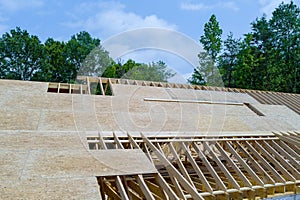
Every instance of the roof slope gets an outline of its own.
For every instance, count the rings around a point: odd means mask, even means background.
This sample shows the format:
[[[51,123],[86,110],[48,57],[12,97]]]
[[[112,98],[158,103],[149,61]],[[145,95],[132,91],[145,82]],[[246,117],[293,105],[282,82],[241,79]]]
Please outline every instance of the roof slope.
[[[243,165],[243,161],[239,160],[239,154],[247,164],[243,166],[245,170],[256,165],[257,171],[246,177],[250,181],[251,187],[245,179],[237,183],[242,187],[261,189],[278,186],[279,190],[294,191],[299,179],[299,171],[291,172],[294,168],[299,170],[299,143],[300,117],[299,113],[300,97],[296,95],[278,93],[257,92],[242,90],[126,80],[82,77],[80,84],[66,84],[0,80],[0,175],[0,199],[70,199],[100,199],[106,196],[126,199],[127,195],[134,195],[137,199],[154,196],[158,199],[165,199],[154,195],[158,187],[164,188],[160,195],[166,194],[171,197],[204,198],[210,195],[226,195],[229,189],[234,195],[242,190],[235,185],[229,184],[223,176],[240,179],[242,175],[231,172],[232,161],[239,167]],[[213,155],[203,154],[208,163],[197,157],[197,146],[201,151],[210,147],[211,142],[218,143],[212,150],[217,157],[225,153],[222,159],[226,159],[226,154],[237,154],[223,164],[229,171],[222,175],[222,166]],[[255,163],[247,158],[246,154],[237,149],[241,145],[252,157],[258,159],[262,157],[275,165],[278,163],[287,168],[287,173],[279,167],[280,175],[276,174],[266,162]],[[200,171],[193,164],[197,165],[206,178],[210,170],[214,169],[221,181],[214,181],[208,178],[208,186],[202,178],[194,176]],[[263,179],[262,168],[270,176],[269,180]],[[174,185],[173,174],[179,183],[179,186]],[[93,95],[98,87],[99,95]],[[275,154],[272,150],[279,150],[279,154]],[[182,150],[186,144],[187,151]],[[281,134],[287,134],[288,138]],[[275,162],[269,156],[274,157]],[[251,180],[256,176],[256,180]]]

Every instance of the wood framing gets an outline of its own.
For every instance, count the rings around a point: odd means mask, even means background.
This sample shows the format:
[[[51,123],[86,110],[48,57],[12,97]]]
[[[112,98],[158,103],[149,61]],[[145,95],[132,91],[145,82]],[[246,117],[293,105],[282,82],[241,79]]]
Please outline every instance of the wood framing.
[[[137,192],[126,193],[129,199],[179,199],[209,199],[213,198],[222,199],[232,198],[237,199],[254,199],[258,197],[262,198],[295,193],[300,183],[299,177],[300,173],[300,161],[299,157],[292,157],[298,154],[288,147],[293,144],[282,140],[276,135],[268,136],[266,141],[264,135],[252,137],[249,141],[242,137],[229,137],[223,136],[219,139],[204,138],[198,137],[190,138],[177,136],[176,138],[156,137],[147,137],[143,135],[139,137],[132,137],[128,132],[126,136],[117,136],[114,132],[112,137],[103,137],[88,141],[93,142],[100,140],[104,143],[114,143],[119,148],[141,149],[157,167],[158,174],[136,174],[129,180],[134,181],[135,189],[131,186],[131,188]],[[126,197],[124,192],[129,191],[122,187],[121,182],[118,177],[110,180],[117,182],[111,185],[116,185],[115,190],[115,194],[111,192],[112,187],[104,187],[104,193],[109,197],[116,194]],[[293,132],[287,133],[283,134],[299,135]],[[293,151],[292,155],[285,151],[289,152]],[[134,183],[130,182],[129,187]]]

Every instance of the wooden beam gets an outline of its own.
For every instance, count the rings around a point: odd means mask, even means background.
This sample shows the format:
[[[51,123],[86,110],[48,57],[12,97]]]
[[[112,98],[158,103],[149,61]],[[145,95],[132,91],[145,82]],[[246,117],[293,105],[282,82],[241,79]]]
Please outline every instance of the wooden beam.
[[[145,149],[146,153],[146,155],[150,161],[154,164],[154,162],[148,149],[146,143],[142,143]]]
[[[286,181],[270,164],[257,152],[255,148],[251,147],[253,146],[249,144],[250,143],[246,141],[245,143],[248,149],[254,154],[256,158],[260,160],[265,167],[274,175],[275,178],[276,176],[277,181],[285,183]]]
[[[124,149],[124,148],[119,139],[116,135],[114,131],[113,134],[114,140],[116,144],[116,147],[119,149]]]
[[[196,173],[200,179],[204,186],[207,191],[211,193],[213,192],[213,190],[210,185],[205,176],[202,172],[200,168],[198,166],[196,162],[190,153],[189,149],[182,141],[181,144],[187,156],[187,157]]]
[[[103,149],[106,150],[107,148],[106,144],[105,144],[104,140],[100,131],[98,131],[99,142],[99,146]]]
[[[252,169],[244,160],[235,150],[226,140],[225,142],[224,142],[226,146],[229,150],[235,157],[239,162],[251,176],[256,182],[258,185],[263,186],[264,184],[264,183],[256,174]]]
[[[199,148],[197,144],[193,143],[192,142],[193,147],[196,151],[198,154],[198,156],[203,162],[210,173],[214,178],[219,188],[225,191],[227,190],[227,188],[220,177],[219,176],[213,167],[207,159],[206,157]]]
[[[154,183],[154,180],[145,180],[145,182],[150,190],[153,194],[155,197],[156,198],[163,199],[167,199],[167,197],[164,192],[162,188],[158,185]]]
[[[290,138],[287,136],[283,136],[277,133],[273,132],[278,138],[286,142],[296,146],[297,148],[297,146],[300,147],[300,142],[291,138]]]
[[[246,186],[251,187],[252,187],[252,184],[251,183],[241,170],[239,168],[227,154],[223,148],[222,148],[218,142],[216,142],[215,145],[221,154],[231,166],[233,169],[241,179]]]
[[[99,82],[98,82],[100,86],[100,90],[102,95],[105,96],[105,92],[103,88],[102,81],[102,80],[99,76]]]
[[[127,133],[128,138],[134,149],[140,149],[139,145],[138,145],[129,133]]]
[[[106,194],[111,198],[118,200],[122,200],[121,196],[109,185],[109,182],[104,182],[104,189]]]
[[[284,173],[285,177],[286,178],[290,180],[288,181],[296,181],[296,179],[280,164],[282,163],[280,163],[269,154],[256,140],[255,142],[254,142],[256,146],[266,157],[275,167],[275,168],[279,168],[283,175]]]
[[[62,83],[58,83],[58,88],[57,93],[60,93],[60,84]]]
[[[258,171],[263,175],[268,178],[270,182],[268,183],[275,184],[275,180],[266,172],[266,170],[256,161],[260,159],[256,159],[241,145],[239,144],[241,143],[235,142],[235,145],[236,144],[238,149],[241,150],[246,157],[251,163],[257,171]]]
[[[232,184],[234,188],[239,190],[240,188],[240,186],[232,176],[230,173],[220,160],[209,146],[208,143],[204,142],[203,143],[204,147],[210,154],[221,170],[228,179],[230,183],[231,184]]]
[[[175,189],[175,190],[180,198],[181,199],[182,199],[186,200],[186,196],[185,198],[184,193],[179,183],[178,184],[178,180],[170,174],[170,177],[169,175],[171,182],[172,182]]]
[[[104,184],[103,179],[102,177],[98,177],[98,182],[100,189],[100,194],[102,199],[105,199],[105,188]]]
[[[292,163],[290,164],[297,168],[300,168],[300,166],[298,162],[287,152],[280,146],[274,141],[271,141],[271,146],[278,152],[280,152],[280,154],[289,160],[289,163]]]
[[[112,85],[111,78],[108,78],[108,82],[110,89],[112,97],[113,96],[115,95],[114,92]]]
[[[90,84],[89,77],[86,77],[87,81],[88,94],[91,94],[90,88]]]
[[[154,175],[156,180],[158,183],[167,194],[170,199],[173,200],[179,200],[179,198],[175,193],[170,187],[168,184],[161,175],[159,172],[158,174],[156,174]]]
[[[217,101],[213,101],[193,100],[177,99],[168,99],[152,98],[144,98],[144,101],[157,102],[164,102],[173,103],[171,102],[180,103],[187,103],[204,104],[209,104],[226,105],[231,105],[240,106],[244,106],[244,103],[240,102],[233,102],[228,101],[228,102]]]
[[[182,162],[175,149],[174,148],[173,144],[171,143],[169,143],[169,147],[172,154],[175,159],[176,162],[179,167],[180,170],[183,175],[190,183],[193,187],[195,187],[192,180],[191,179],[187,171]]]
[[[147,200],[155,200],[155,199],[152,194],[148,187],[147,186],[144,180],[142,175],[136,175],[135,177],[143,193]]]
[[[138,195],[143,199],[144,199],[144,195],[140,187],[139,188],[139,184],[134,180],[130,180],[128,183],[128,187],[130,188]]]
[[[202,200],[203,198],[203,197],[199,195],[198,191],[194,188],[192,186],[177,170],[168,160],[148,139],[143,134],[142,137],[145,142],[152,150],[163,164],[167,169],[170,174],[170,176],[172,176],[176,177],[176,178],[184,188],[185,190],[191,194],[194,199]]]
[[[121,196],[122,200],[129,200],[129,199],[123,185],[121,180],[119,176],[117,176],[116,179],[116,184],[119,192]]]
[[[290,153],[292,157],[293,155],[294,159],[295,159],[299,161],[300,161],[300,155],[298,154],[284,142],[283,141],[279,141],[279,145],[287,151],[288,151],[289,155]]]
[[[128,187],[130,200],[142,200],[144,199],[140,196],[138,196],[138,195],[133,189],[129,188]]]

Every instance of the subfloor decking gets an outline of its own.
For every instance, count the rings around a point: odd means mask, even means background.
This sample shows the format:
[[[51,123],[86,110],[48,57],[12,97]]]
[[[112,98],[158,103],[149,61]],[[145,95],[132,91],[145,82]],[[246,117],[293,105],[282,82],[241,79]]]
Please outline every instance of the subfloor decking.
[[[88,137],[89,148],[92,150],[109,151],[115,149],[138,149],[142,150],[157,169],[159,173],[145,174],[134,174],[123,176],[108,176],[98,177],[98,181],[100,188],[102,199],[223,199],[256,199],[299,193],[300,179],[300,133],[296,132],[290,132],[288,133],[279,133],[257,136],[248,135],[243,137],[236,135],[203,137],[171,136],[163,136],[147,137],[143,135],[134,137],[129,134],[126,136],[117,136],[113,133],[111,136],[99,137]]]

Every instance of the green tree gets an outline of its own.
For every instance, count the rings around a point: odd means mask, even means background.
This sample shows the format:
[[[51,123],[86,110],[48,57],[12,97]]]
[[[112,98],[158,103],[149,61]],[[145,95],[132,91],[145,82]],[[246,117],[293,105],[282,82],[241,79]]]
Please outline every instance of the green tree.
[[[240,46],[240,50],[237,55],[237,63],[236,68],[233,72],[233,78],[235,82],[236,87],[242,88],[255,89],[257,85],[255,76],[257,67],[259,66],[259,63],[257,57],[256,58],[257,52],[257,48],[252,45],[253,34],[246,34],[246,35]]]
[[[121,60],[116,61],[118,62],[116,63],[114,63],[105,70],[102,75],[103,77],[116,78],[122,78],[127,72],[136,67],[142,66],[141,65],[140,63],[136,63],[134,60],[130,59],[125,63],[123,65]]]
[[[194,70],[191,77],[188,79],[188,83],[192,84],[193,85],[206,85],[206,83],[202,76],[202,75],[199,68],[194,68]]]
[[[237,56],[240,50],[240,39],[235,39],[233,38],[233,34],[231,31],[230,33],[227,37],[227,38],[224,42],[224,49],[221,56],[219,58],[219,67],[218,65],[225,86],[228,87],[234,87],[235,85],[233,77],[233,73],[235,70],[237,63]]]
[[[212,15],[209,20],[204,26],[204,35],[203,35],[200,37],[200,41],[203,45],[204,50],[206,50],[206,51],[213,61],[214,63],[217,61],[217,57],[221,50],[222,38],[221,40],[222,30],[219,26],[219,22],[217,20],[215,15]]]
[[[10,33],[5,33],[0,39],[0,78],[8,79],[27,80],[31,80],[34,75],[41,69],[44,64],[44,59],[45,55],[43,46],[37,36],[30,35],[26,30],[22,30],[18,27],[10,31]]]
[[[138,80],[155,81],[161,82],[165,82],[176,74],[171,71],[171,70],[167,68],[167,66],[163,61],[153,62],[149,64],[140,63],[136,63],[133,59],[128,59],[126,63],[122,64],[120,60],[109,67],[106,70],[102,75],[104,77],[117,78],[121,78]]]
[[[272,42],[273,48],[275,49],[274,54],[274,63],[277,70],[273,70],[274,74],[272,81],[273,86],[272,89],[275,90],[289,92],[300,92],[300,82],[299,84],[300,76],[300,23],[300,8],[292,2],[288,4],[281,3],[277,9],[272,13],[272,17],[270,20],[270,28],[273,33]]]
[[[103,76],[103,74],[110,66],[115,65],[115,64],[112,58],[110,58],[109,53],[110,52],[106,51],[100,44],[92,50],[86,57],[82,63],[82,64],[78,72],[78,75],[81,76]]]
[[[271,84],[272,72],[274,69],[274,61],[273,63],[274,55],[273,57],[274,50],[272,45],[272,41],[271,41],[274,35],[270,28],[269,23],[267,20],[265,14],[262,18],[258,19],[252,23],[251,22],[252,31],[251,36],[252,34],[252,43],[251,45],[256,48],[256,52],[255,50],[256,55],[254,55],[257,60],[258,64],[258,65],[253,74],[256,85],[255,89],[266,90],[270,90],[271,88]]]
[[[45,63],[41,68],[35,75],[32,80],[44,81],[55,82],[68,82],[67,75],[69,74],[68,69],[68,65],[66,61],[66,57],[64,55],[65,44],[64,42],[56,41],[52,38],[48,38],[45,43],[44,45],[45,49]]]
[[[68,82],[72,82],[76,79],[77,75],[77,73],[80,69],[82,66],[85,59],[93,49],[97,48],[100,44],[100,40],[95,38],[92,38],[90,34],[84,31],[72,36],[70,40],[66,43],[63,54],[66,58],[66,60],[69,66],[68,74],[66,78],[67,78]]]
[[[216,86],[220,86],[221,83],[219,73],[215,73],[215,71],[218,71],[216,67],[217,58],[219,53],[220,53],[221,49],[222,40],[221,39],[222,31],[217,20],[215,15],[212,15],[209,20],[204,26],[204,33],[205,34],[200,37],[200,44],[201,42],[205,51],[206,52],[200,52],[198,56],[199,58],[199,62],[200,66],[195,69],[192,75],[192,78],[187,81],[193,84],[207,84]],[[201,78],[198,81],[197,78]]]
[[[124,74],[123,78],[137,80],[153,81],[162,82],[167,82],[169,78],[173,77],[176,74],[171,71],[173,70],[168,69],[166,64],[162,61],[157,61],[159,62],[153,62],[148,64],[141,64],[137,66],[134,67],[125,74]]]

